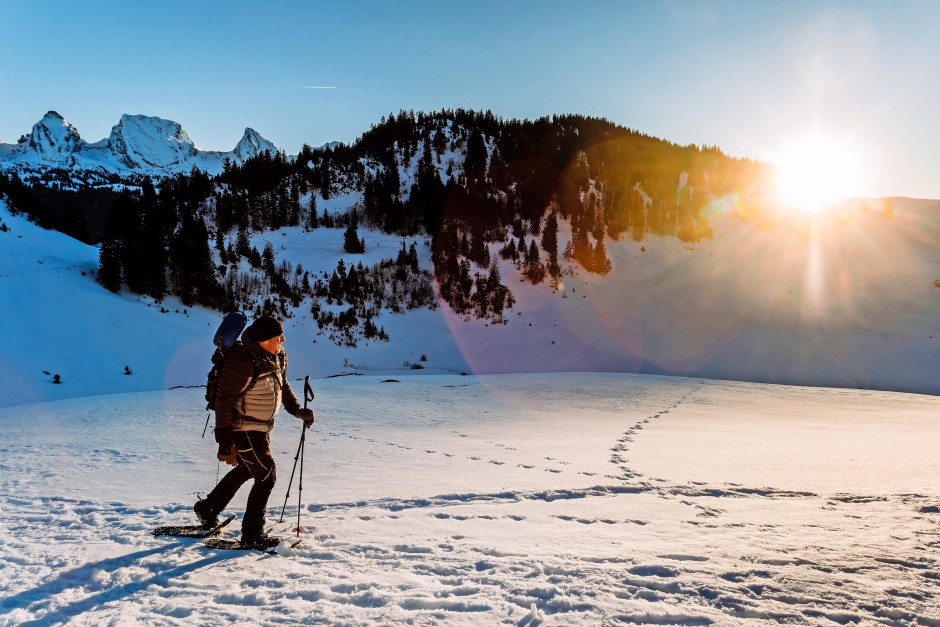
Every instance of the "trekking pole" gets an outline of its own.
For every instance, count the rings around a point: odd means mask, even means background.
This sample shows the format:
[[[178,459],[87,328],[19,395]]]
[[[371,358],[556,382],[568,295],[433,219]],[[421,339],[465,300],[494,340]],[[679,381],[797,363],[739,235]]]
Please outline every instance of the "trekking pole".
[[[298,459],[301,459],[301,474],[302,472],[302,454],[304,447],[305,439],[306,423],[305,423],[294,459],[294,464],[287,488],[287,492],[285,496],[285,500],[280,517],[278,521],[280,523],[284,522],[284,515],[290,494],[290,490],[297,466]],[[304,409],[307,409],[307,404],[309,400],[313,400],[314,396],[313,391],[309,383],[309,375],[305,377],[304,392]]]
[[[301,438],[294,459],[294,464],[288,485],[284,503],[280,517],[278,521],[280,523],[284,522],[284,514],[286,509],[286,505],[290,496],[290,490],[293,480],[297,465],[297,462],[300,457],[304,443],[306,426],[302,431]]]
[[[302,434],[300,446],[301,450],[300,461],[300,473],[298,483],[298,506],[297,519],[296,536],[299,538],[301,527],[302,493],[303,479],[303,471],[305,444],[305,433],[308,427],[306,421],[302,429]],[[309,383],[309,375],[305,377],[304,392],[304,408],[306,408],[308,401],[314,398],[313,391]]]
[[[298,501],[296,533],[295,535],[299,538],[301,527],[300,522],[301,518],[302,496],[303,476],[303,472],[305,440],[304,435],[307,428],[306,423],[302,429],[300,464],[300,473],[298,483]]]

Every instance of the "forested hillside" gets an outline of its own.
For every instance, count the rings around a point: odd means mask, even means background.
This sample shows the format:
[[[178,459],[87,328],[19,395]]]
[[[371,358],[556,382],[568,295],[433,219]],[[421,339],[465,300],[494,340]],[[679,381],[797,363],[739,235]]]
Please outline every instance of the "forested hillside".
[[[222,173],[212,177],[195,168],[186,176],[90,188],[68,189],[24,185],[11,173],[0,178],[0,189],[14,210],[28,213],[38,222],[88,242],[101,242],[98,282],[112,292],[125,288],[160,300],[171,293],[188,305],[276,312],[279,316],[309,315],[334,332],[334,340],[354,343],[357,336],[382,339],[384,331],[370,322],[379,311],[436,306],[438,297],[460,314],[499,321],[515,300],[496,259],[511,260],[529,282],[554,286],[567,263],[601,275],[612,270],[607,246],[623,237],[641,241],[655,234],[691,242],[711,237],[710,206],[715,203],[758,204],[768,172],[767,165],[726,156],[716,147],[679,146],[600,119],[571,115],[527,121],[499,119],[490,113],[459,110],[430,113],[399,112],[381,120],[350,145],[305,146],[296,157],[265,151],[239,165],[226,160]],[[250,235],[288,227],[335,228],[349,257],[331,272],[306,270],[283,259],[277,263],[270,242],[261,250],[250,245]],[[366,268],[355,260],[365,247],[360,227],[402,237],[399,257]],[[414,243],[420,239],[431,243],[433,276],[418,265]]]

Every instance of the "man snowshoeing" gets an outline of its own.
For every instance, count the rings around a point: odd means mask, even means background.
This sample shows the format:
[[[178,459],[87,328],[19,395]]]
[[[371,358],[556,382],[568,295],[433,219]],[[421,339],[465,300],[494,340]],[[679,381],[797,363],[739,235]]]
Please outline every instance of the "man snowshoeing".
[[[282,345],[284,341],[283,326],[276,318],[260,317],[242,333],[242,349],[234,352],[225,364],[219,383],[215,404],[215,438],[218,444],[218,459],[234,466],[205,499],[197,501],[193,509],[203,527],[212,528],[218,524],[218,516],[246,481],[253,479],[242,523],[242,545],[263,549],[277,545],[279,541],[264,533],[266,504],[276,481],[275,463],[270,450],[270,434],[274,424],[274,417],[282,404],[288,413],[304,421],[307,427],[315,420],[314,412],[301,406],[287,379],[287,357]]]

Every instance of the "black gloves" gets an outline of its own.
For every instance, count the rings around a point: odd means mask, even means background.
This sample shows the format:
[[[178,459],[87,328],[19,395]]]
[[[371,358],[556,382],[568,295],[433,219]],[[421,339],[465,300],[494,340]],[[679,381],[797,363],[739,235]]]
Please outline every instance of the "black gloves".
[[[304,421],[304,427],[306,428],[311,427],[315,420],[315,415],[312,409],[303,408],[299,410],[295,416],[300,419]]]
[[[233,430],[229,427],[224,428],[215,428],[215,438],[219,446],[217,454],[217,458],[229,465],[233,466],[237,465],[237,456],[235,447],[232,440],[232,434]]]
[[[237,464],[237,455],[235,445],[230,445],[226,452],[221,444],[217,456],[220,461],[224,461],[227,465],[236,466]]]

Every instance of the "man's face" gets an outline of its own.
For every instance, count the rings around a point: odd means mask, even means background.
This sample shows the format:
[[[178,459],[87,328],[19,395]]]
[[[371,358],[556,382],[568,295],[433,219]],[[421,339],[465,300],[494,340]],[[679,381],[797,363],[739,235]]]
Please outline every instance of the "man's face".
[[[267,352],[273,354],[277,353],[281,345],[284,341],[284,336],[280,335],[258,343],[261,348]]]

